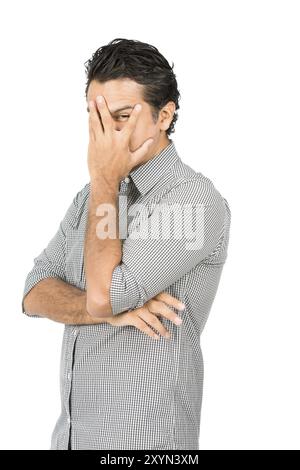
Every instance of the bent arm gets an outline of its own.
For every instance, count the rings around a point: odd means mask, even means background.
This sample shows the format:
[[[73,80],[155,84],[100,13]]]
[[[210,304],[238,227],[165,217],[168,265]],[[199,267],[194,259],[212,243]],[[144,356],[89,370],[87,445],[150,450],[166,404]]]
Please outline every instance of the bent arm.
[[[81,324],[100,323],[100,320],[97,321],[89,316],[86,310],[86,293],[67,282],[66,271],[66,254],[65,250],[67,233],[77,225],[77,212],[81,204],[81,198],[86,186],[76,194],[59,225],[58,229],[47,245],[34,260],[34,266],[28,274],[26,278],[23,294],[22,303],[22,312],[32,317],[44,317],[59,322],[67,324]]]
[[[94,317],[98,318],[112,316],[112,311],[109,299],[109,295],[112,273],[115,267],[120,263],[122,256],[121,241],[119,237],[117,195],[118,197],[118,186],[117,182],[112,182],[110,186],[105,180],[99,176],[98,180],[91,181],[89,202],[87,227],[85,239],[84,254],[84,260],[87,290],[87,311]],[[98,224],[99,222],[98,209],[105,206],[105,211],[111,211],[111,228],[113,233],[108,237],[98,236]]]
[[[108,314],[115,316],[126,310],[133,309],[143,306],[146,302],[172,285],[190,271],[197,265],[213,254],[223,237],[225,218],[225,208],[224,201],[221,195],[210,182],[198,177],[180,183],[170,190],[148,214],[148,206],[136,227],[124,241],[121,252],[119,248],[119,240],[102,240],[96,237],[96,224],[94,216],[92,230],[90,234],[90,242],[92,247],[89,259],[90,287],[95,299],[98,292],[98,300],[93,311],[88,310],[93,316],[103,318]],[[173,213],[174,223],[168,224],[169,236],[165,237],[163,224],[159,221],[163,206],[167,215]],[[97,188],[98,192],[96,199],[101,202],[106,201],[110,195],[110,204],[115,204],[116,194],[111,195],[104,191],[101,198],[99,194],[104,186],[99,184]],[[102,269],[106,265],[105,276]],[[155,229],[159,229],[157,238]],[[176,230],[179,229],[179,237]]]

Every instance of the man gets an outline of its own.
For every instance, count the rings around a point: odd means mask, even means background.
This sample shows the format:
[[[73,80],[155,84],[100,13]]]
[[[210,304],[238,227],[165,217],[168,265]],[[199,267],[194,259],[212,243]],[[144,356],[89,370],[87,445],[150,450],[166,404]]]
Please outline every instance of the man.
[[[227,254],[230,222],[230,212],[228,204],[209,179],[182,162],[170,136],[177,118],[179,93],[175,76],[166,59],[152,46],[138,41],[117,38],[96,51],[88,63],[86,94],[89,116],[88,165],[90,180],[76,195],[54,237],[40,254],[26,280],[22,308],[27,315],[45,317],[65,324],[61,361],[61,413],[52,435],[51,449],[198,449],[203,379],[203,363],[199,339],[213,302]],[[156,232],[163,229],[163,237]]]

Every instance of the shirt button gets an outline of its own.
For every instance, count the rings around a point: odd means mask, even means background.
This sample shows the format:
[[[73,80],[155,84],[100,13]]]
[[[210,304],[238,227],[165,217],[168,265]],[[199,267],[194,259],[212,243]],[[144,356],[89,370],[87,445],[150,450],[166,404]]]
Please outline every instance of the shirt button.
[[[128,183],[130,182],[130,178],[129,177],[125,177],[125,182]]]
[[[72,333],[73,333],[74,336],[76,336],[78,332],[78,330],[79,329],[75,328]]]
[[[71,418],[69,417],[67,419],[69,425],[71,422]]]
[[[68,380],[71,381],[71,374],[70,371],[67,375]]]

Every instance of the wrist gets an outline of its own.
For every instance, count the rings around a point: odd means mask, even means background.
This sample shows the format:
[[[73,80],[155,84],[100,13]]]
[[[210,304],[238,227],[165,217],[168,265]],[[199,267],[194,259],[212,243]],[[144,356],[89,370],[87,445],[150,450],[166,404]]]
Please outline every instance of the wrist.
[[[107,177],[107,176],[103,174],[95,176],[92,176],[90,180],[91,184],[91,189],[92,191],[103,190],[110,193],[118,193],[119,191],[119,187],[120,181],[118,178],[111,176]]]
[[[88,312],[86,308],[86,295],[85,298],[80,310],[80,323],[89,325],[93,324],[106,323],[107,319],[108,318],[98,318],[91,316]]]

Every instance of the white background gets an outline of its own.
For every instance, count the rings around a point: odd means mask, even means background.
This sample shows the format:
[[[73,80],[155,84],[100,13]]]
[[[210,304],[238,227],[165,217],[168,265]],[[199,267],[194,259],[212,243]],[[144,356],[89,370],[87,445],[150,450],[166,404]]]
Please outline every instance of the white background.
[[[117,37],[140,40],[155,45],[174,67],[181,95],[179,118],[172,138],[183,161],[210,178],[230,204],[232,217],[230,245],[218,292],[201,340],[205,365],[205,377],[201,420],[200,449],[300,449],[299,304],[299,133],[300,126],[299,1],[150,1],[110,2],[90,1],[17,1],[1,2],[0,21],[1,58],[0,62],[1,98],[1,326],[0,449],[48,449],[53,428],[60,411],[59,384],[59,362],[63,325],[44,319],[31,319],[21,314],[21,299],[26,275],[33,265],[33,259],[48,243],[75,194],[89,180],[86,162],[88,135],[87,116],[84,90],[86,78],[83,65],[97,48]]]

